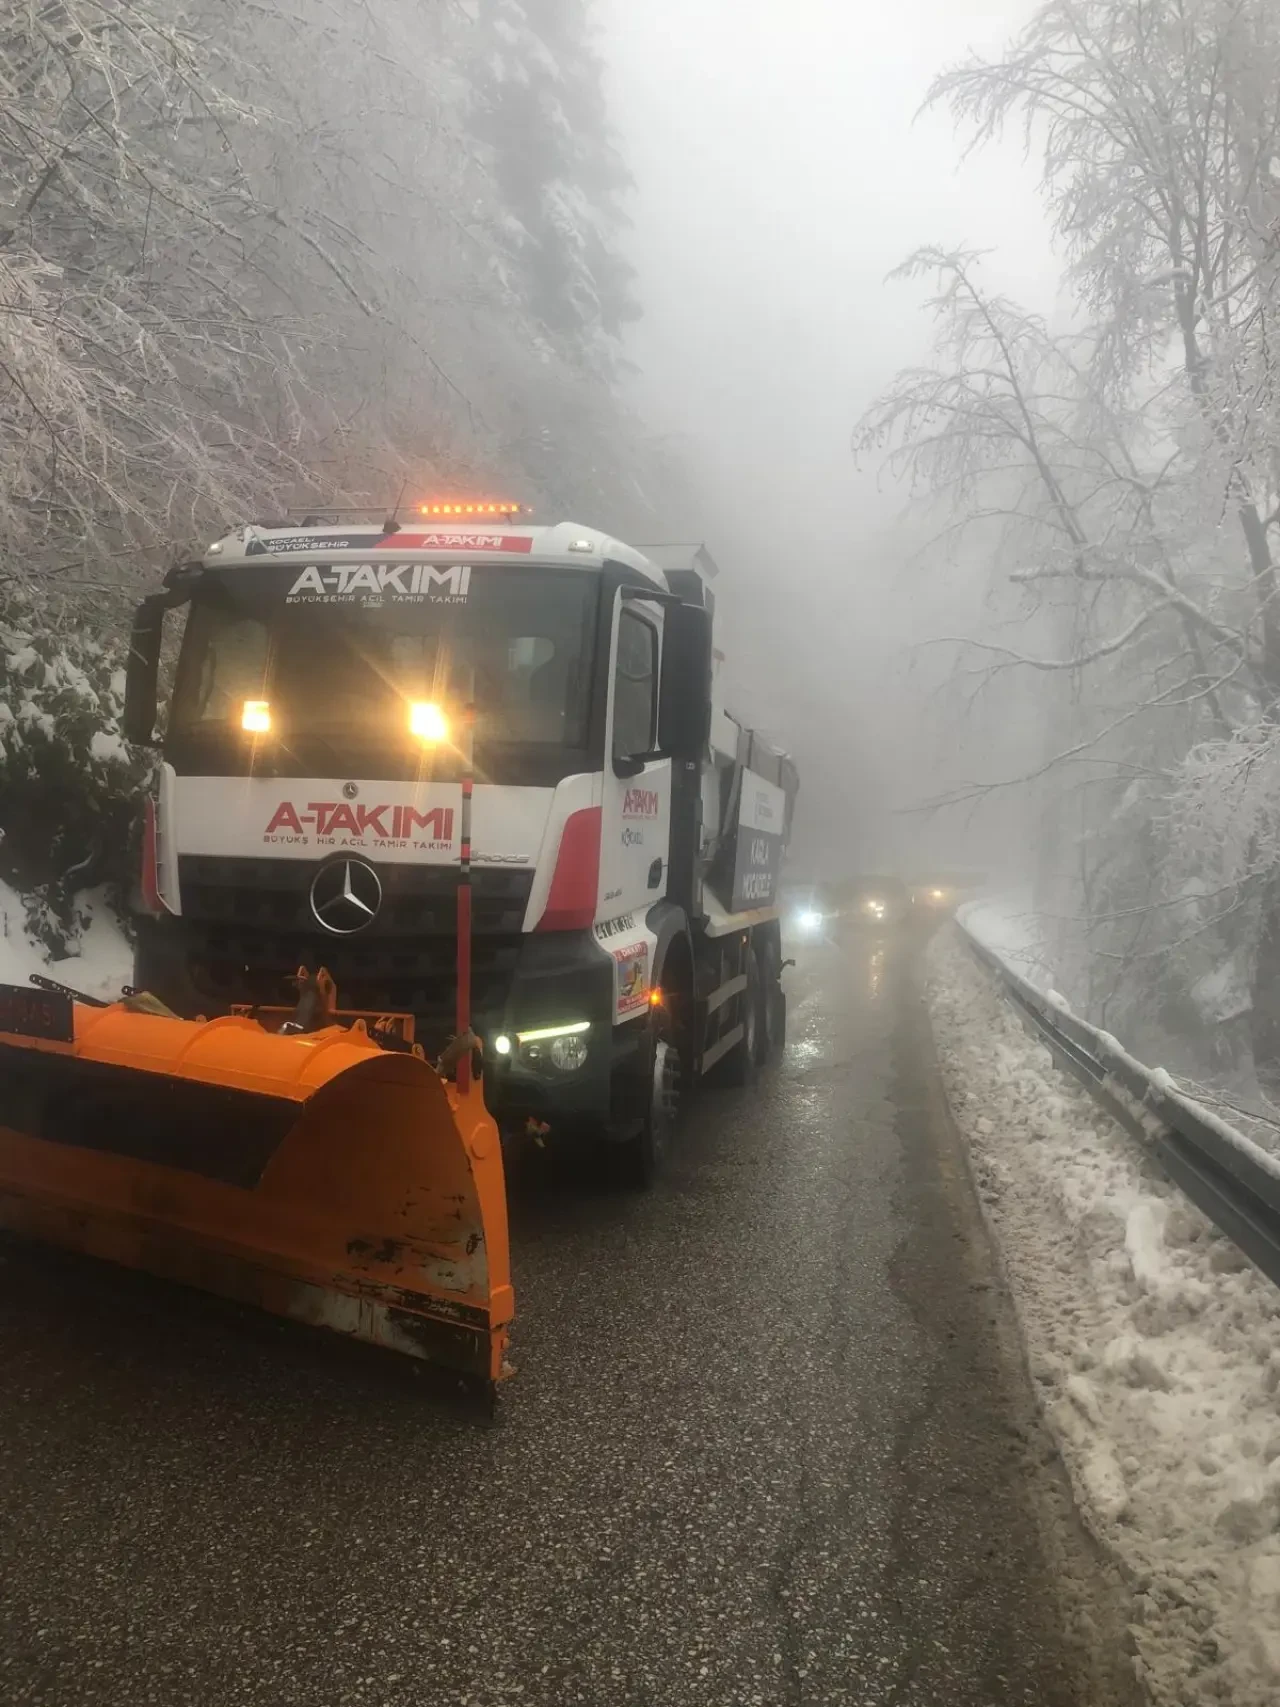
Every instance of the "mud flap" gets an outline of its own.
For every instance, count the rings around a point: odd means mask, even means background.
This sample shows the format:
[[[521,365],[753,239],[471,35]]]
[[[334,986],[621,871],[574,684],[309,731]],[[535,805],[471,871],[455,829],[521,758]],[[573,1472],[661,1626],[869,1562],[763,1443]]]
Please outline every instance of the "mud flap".
[[[508,1328],[514,1312],[501,1149],[479,1084],[460,1092],[417,1054],[383,1052],[361,1028],[333,1027],[303,1036],[274,1036],[244,1017],[200,1023],[75,1003],[64,1036],[0,1034],[0,1225],[20,1234],[161,1276],[495,1383],[504,1375]]]

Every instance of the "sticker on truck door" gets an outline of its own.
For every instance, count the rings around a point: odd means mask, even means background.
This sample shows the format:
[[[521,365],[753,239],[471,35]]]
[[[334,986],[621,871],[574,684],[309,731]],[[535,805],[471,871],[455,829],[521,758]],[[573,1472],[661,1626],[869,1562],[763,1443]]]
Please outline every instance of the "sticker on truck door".
[[[595,924],[594,935],[597,943],[613,960],[614,1012],[615,1023],[632,1019],[647,1010],[658,939],[643,920],[628,912]]]
[[[644,1009],[647,1005],[649,980],[649,946],[643,941],[613,950],[615,969],[616,1014],[618,1018],[626,1017]]]

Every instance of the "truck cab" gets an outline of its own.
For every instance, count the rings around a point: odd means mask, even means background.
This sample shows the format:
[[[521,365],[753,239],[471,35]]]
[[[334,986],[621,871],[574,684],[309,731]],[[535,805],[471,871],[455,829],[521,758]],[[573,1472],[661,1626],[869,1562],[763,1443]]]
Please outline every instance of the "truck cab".
[[[649,557],[587,526],[527,526],[506,506],[427,506],[410,522],[371,523],[334,512],[296,526],[243,526],[170,575],[136,613],[128,674],[127,723],[131,739],[156,742],[159,673],[169,630],[177,651],[147,823],[135,980],[184,1016],[280,1002],[300,967],[329,969],[347,1008],[412,1015],[418,1040],[433,1054],[453,1029],[463,785],[471,768],[472,1000],[490,1106],[507,1131],[589,1131],[625,1147],[644,1178],[655,1172],[681,1089],[722,1061],[742,1076],[777,1032],[780,1001],[776,889],[795,793],[789,760],[730,720],[716,702],[709,557],[669,574]]]

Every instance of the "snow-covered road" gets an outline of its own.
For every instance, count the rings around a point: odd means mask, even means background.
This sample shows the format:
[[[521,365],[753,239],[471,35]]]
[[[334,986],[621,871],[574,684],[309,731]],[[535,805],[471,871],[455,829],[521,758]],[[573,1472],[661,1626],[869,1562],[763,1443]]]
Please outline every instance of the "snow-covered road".
[[[1037,1388],[1087,1521],[1132,1576],[1135,1592],[1134,1647],[1153,1698],[1162,1707],[1273,1707],[1280,1692],[1280,1293],[1250,1266],[1079,1087],[1056,1070],[1047,1049],[1029,1036],[956,930],[936,937],[930,951],[929,996],[945,1085],[970,1155],[980,1196],[1003,1255]]]

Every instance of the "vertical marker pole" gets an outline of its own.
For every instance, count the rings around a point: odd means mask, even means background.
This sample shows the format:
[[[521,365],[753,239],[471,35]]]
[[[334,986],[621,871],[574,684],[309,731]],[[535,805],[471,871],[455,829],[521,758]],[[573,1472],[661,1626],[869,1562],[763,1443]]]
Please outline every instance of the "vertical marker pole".
[[[471,831],[473,786],[475,705],[470,700],[464,709],[460,748],[462,764],[460,832],[460,862],[457,893],[457,977],[456,1030],[459,1037],[465,1036],[471,1026],[472,916],[471,861]],[[457,1062],[456,1081],[459,1091],[465,1092],[471,1083],[472,1055],[469,1049]]]

